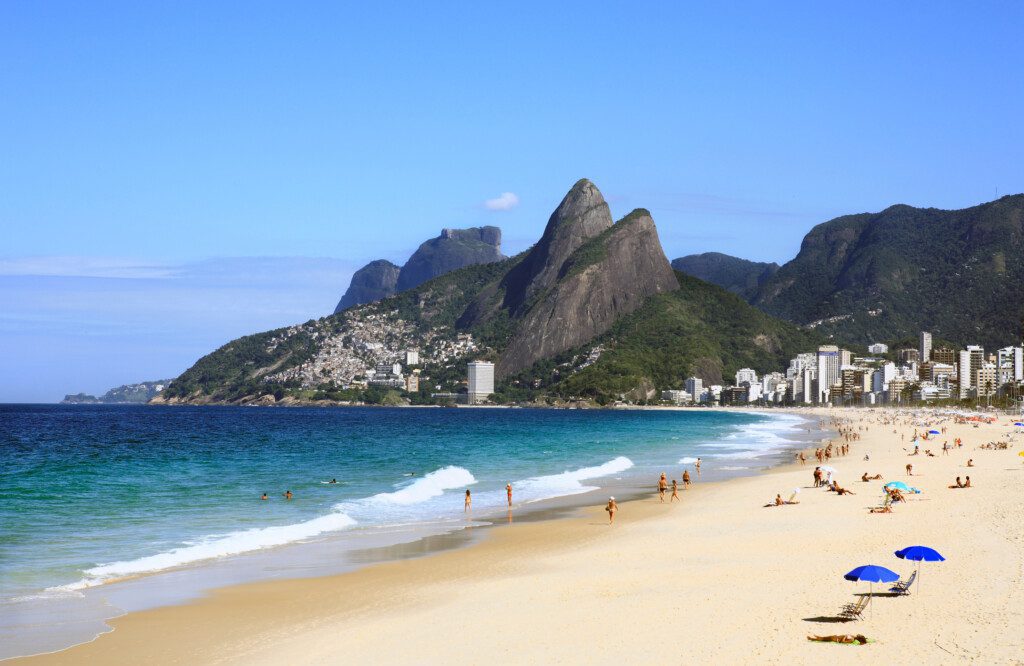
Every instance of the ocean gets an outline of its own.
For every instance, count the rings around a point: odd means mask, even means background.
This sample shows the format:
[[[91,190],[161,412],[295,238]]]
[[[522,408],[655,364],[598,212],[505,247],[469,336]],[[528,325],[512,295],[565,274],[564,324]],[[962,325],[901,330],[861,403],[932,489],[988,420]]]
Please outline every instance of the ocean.
[[[622,410],[304,408],[0,405],[0,658],[60,649],[107,631],[105,620],[131,610],[186,600],[215,585],[278,577],[319,575],[345,570],[374,559],[365,553],[506,519],[505,483],[512,483],[514,515],[578,502],[603,503],[608,492],[623,495],[652,490],[662,470],[676,478],[700,456],[705,481],[749,474],[787,457],[810,424],[793,414],[692,409],[680,411]],[[472,514],[463,514],[464,490],[472,490]]]

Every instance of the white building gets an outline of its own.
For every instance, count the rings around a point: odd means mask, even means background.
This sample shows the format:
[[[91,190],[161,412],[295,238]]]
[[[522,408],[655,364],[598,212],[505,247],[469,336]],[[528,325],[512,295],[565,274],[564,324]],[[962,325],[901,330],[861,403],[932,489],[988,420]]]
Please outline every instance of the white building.
[[[932,340],[932,334],[929,332],[921,331],[919,337],[919,346],[920,362],[924,363],[931,360]]]
[[[878,393],[888,390],[889,382],[896,377],[896,367],[894,363],[889,362],[881,366],[872,376],[872,391]]]
[[[735,373],[735,386],[742,386],[745,382],[752,386],[758,383],[757,373],[753,369],[747,368],[743,368]]]
[[[869,353],[874,354],[884,354],[888,353],[888,346],[885,344],[879,343],[875,343],[868,346]]]
[[[661,394],[661,400],[671,402],[677,405],[687,404],[692,401],[692,397],[689,392],[682,390],[663,390]]]
[[[850,352],[840,349],[832,344],[819,347],[817,354],[817,389],[815,402],[820,404],[829,402],[831,388],[839,380],[842,366],[850,364],[851,356]]]
[[[485,401],[490,395],[494,393],[494,363],[483,361],[475,361],[468,364],[468,398],[469,404],[477,404]]]
[[[407,350],[405,353],[405,366],[412,366],[419,365],[419,354],[418,350]]]
[[[694,401],[700,401],[704,391],[702,379],[695,377],[691,377],[685,380],[684,385],[685,391],[691,395]]]
[[[1007,377],[1006,381],[1020,381],[1024,380],[1024,347],[1014,347],[1010,347],[1002,348],[997,351],[997,364],[1001,375]]]
[[[984,352],[982,347],[975,345],[969,345],[966,349],[959,352],[958,359],[958,375],[960,383],[960,399],[966,398],[971,395],[971,389],[976,388],[974,382],[976,378],[976,371],[981,369],[984,362]]]

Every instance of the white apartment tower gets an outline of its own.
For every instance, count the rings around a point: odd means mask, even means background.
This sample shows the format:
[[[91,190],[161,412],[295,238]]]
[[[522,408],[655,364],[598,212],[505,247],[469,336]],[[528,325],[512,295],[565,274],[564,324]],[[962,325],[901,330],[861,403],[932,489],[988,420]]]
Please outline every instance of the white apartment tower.
[[[833,345],[825,345],[819,347],[817,354],[817,379],[818,387],[815,402],[820,403],[829,402],[829,392],[832,386],[840,378],[840,370],[843,364],[839,348]],[[849,364],[849,358],[847,358],[845,364]],[[845,355],[849,357],[849,352]]]
[[[485,401],[494,391],[494,363],[483,361],[473,361],[468,364],[468,398],[469,404],[478,404]]]
[[[753,369],[747,368],[743,368],[736,372],[735,378],[736,382],[736,386],[740,386],[745,382],[750,384],[752,386],[758,383],[758,378],[756,373]]]
[[[929,332],[921,331],[919,338],[919,345],[920,363],[928,362],[931,360],[932,342],[932,334]]]
[[[702,379],[695,377],[686,378],[684,385],[685,391],[690,394],[694,402],[699,401],[704,390],[703,387],[703,383]]]

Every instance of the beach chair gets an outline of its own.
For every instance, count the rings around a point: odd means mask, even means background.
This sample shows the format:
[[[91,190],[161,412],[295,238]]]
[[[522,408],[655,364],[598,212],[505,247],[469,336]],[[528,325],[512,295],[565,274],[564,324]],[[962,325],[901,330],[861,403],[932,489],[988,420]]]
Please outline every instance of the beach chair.
[[[899,581],[888,591],[901,595],[910,595],[910,588],[916,579],[917,571],[915,570],[906,581]]]
[[[862,596],[857,602],[851,603],[843,607],[838,616],[844,620],[850,620],[861,619],[864,611],[865,610],[870,599],[868,596]]]

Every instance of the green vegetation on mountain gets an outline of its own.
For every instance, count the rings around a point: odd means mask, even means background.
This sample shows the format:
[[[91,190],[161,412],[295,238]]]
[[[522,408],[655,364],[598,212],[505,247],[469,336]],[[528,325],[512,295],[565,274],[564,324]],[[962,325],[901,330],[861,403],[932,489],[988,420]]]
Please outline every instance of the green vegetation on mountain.
[[[708,252],[678,258],[672,261],[673,269],[722,287],[740,296],[749,301],[757,292],[759,287],[779,270],[779,265],[775,263],[755,262],[716,252]]]
[[[815,328],[838,339],[862,343],[913,336],[922,329],[961,345],[975,343],[992,348],[1019,341],[1024,313],[1024,193],[965,209],[952,211],[896,205],[876,214],[842,216],[813,228],[804,239],[799,254],[761,286],[751,302],[771,314]]]

